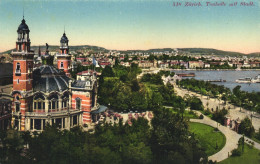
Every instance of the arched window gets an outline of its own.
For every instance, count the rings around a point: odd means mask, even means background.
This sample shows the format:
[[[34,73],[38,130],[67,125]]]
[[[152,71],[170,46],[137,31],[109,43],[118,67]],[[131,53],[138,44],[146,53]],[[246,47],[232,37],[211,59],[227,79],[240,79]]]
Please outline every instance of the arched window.
[[[16,112],[20,112],[20,103],[15,103],[15,108]]]
[[[65,95],[62,96],[62,108],[66,108],[70,105],[68,105],[69,101],[69,94],[67,92],[63,94]]]
[[[37,94],[36,96],[35,94],[34,101],[34,110],[44,110],[45,108],[45,97],[41,94]]]
[[[87,81],[86,85],[87,83],[87,86],[90,86],[90,81]]]
[[[76,98],[76,109],[79,109],[80,111],[81,107],[81,99],[80,98]]]
[[[21,51],[22,48],[20,47],[22,47],[20,43],[18,46],[19,47],[19,51]]]
[[[60,65],[62,69],[64,66],[62,61]]]
[[[16,70],[20,70],[20,64],[19,61],[16,65]]]
[[[18,35],[18,40],[21,40],[22,36],[22,34],[20,32]]]
[[[57,94],[53,94],[48,98],[49,100],[49,108],[50,110],[54,110],[59,108],[58,103],[59,105],[58,100],[58,95]]]
[[[21,72],[21,67],[19,61],[16,65],[16,69],[15,72],[16,74],[20,74]]]

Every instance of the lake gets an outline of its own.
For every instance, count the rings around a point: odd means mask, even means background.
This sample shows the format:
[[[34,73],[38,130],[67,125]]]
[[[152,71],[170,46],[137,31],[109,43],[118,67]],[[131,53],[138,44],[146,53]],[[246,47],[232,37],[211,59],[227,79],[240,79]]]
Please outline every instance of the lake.
[[[220,85],[224,85],[226,87],[230,88],[231,90],[238,85],[240,85],[242,90],[250,92],[256,91],[254,92],[260,92],[260,83],[244,84],[240,83],[236,83],[235,81],[240,78],[250,77],[252,78],[260,74],[260,71],[251,70],[249,71],[234,71],[236,70],[223,71],[219,70],[221,71],[211,70],[213,71],[205,70],[182,70],[178,71],[174,70],[173,72],[178,73],[195,73],[195,77],[193,78],[200,80],[220,80],[218,79],[226,80],[226,82],[212,82],[212,83]]]

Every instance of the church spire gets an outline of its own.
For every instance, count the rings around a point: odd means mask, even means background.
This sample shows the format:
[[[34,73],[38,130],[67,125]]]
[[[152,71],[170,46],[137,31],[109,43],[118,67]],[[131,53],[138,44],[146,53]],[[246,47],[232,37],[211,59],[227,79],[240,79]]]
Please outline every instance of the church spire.
[[[23,8],[23,20],[24,18],[24,6]]]

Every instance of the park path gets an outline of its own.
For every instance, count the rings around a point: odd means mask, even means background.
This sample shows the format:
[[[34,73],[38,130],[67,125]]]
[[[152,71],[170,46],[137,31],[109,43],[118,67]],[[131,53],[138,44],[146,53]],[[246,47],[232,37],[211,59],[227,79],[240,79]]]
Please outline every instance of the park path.
[[[204,118],[202,119],[190,119],[191,122],[195,122],[204,124],[209,125],[216,128],[218,127],[219,130],[225,135],[226,139],[226,143],[225,145],[220,151],[213,155],[208,157],[209,159],[210,160],[219,162],[229,157],[227,156],[230,155],[231,155],[231,151],[236,148],[238,147],[238,141],[242,136],[243,135],[239,134],[225,126],[223,126],[215,121],[204,115],[203,114]],[[254,142],[254,147],[260,150],[260,144],[246,137],[245,138],[245,143]],[[195,111],[199,116],[201,113],[202,112],[196,111]]]
[[[218,129],[225,135],[226,139],[226,143],[224,147],[218,152],[215,154],[211,156],[209,156],[209,160],[220,162],[221,161],[228,158],[228,155],[231,155],[231,151],[236,148],[238,147],[238,141],[242,136],[243,135],[237,133],[229,128],[230,127],[223,126],[215,121],[204,115],[203,114],[204,118],[202,119],[190,119],[191,122],[196,122],[212,126],[213,127],[217,127],[218,125]],[[220,106],[218,105],[222,103],[219,100],[212,98],[208,100],[207,97],[201,95],[194,92],[188,91],[179,87],[175,85],[174,88],[178,95],[182,97],[186,94],[190,95],[194,95],[201,99],[205,107],[208,101],[208,106],[211,110],[211,108],[216,109],[216,106]],[[233,115],[233,119],[237,118],[238,116],[241,120],[242,119],[247,116],[250,118],[249,112],[243,109],[242,108],[242,112],[240,112],[238,107],[232,108],[234,109],[230,110],[229,111],[232,118]],[[254,142],[254,146],[256,149],[260,150],[260,144],[256,142],[255,142],[247,137],[245,137],[245,143]],[[253,118],[253,125],[256,129],[257,131],[260,126],[260,119],[258,118]],[[199,115],[203,113],[198,111],[194,111]],[[227,105],[231,106],[230,104]]]

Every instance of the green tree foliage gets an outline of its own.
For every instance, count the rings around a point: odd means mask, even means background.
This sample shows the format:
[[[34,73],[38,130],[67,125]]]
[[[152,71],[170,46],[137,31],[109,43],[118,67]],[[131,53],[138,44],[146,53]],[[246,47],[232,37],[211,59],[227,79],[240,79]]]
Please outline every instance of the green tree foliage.
[[[193,91],[198,92],[204,95],[217,98],[220,98],[226,102],[228,101],[232,103],[237,106],[240,106],[248,110],[260,112],[260,92],[253,92],[251,93],[243,91],[240,90],[241,86],[236,86],[231,93],[230,89],[226,88],[222,85],[211,84],[210,82],[206,82],[201,80],[189,79],[181,79],[183,80],[177,82],[177,85],[190,90]]]
[[[216,110],[213,114],[212,119],[222,124],[223,125],[224,125],[225,117],[225,115],[229,112],[227,110],[223,108],[222,110]]]
[[[241,121],[241,123],[238,128],[238,133],[243,134],[249,137],[252,137],[254,135],[255,131],[255,130],[250,119],[247,117],[245,119]]]
[[[213,84],[212,83],[201,80],[197,80],[193,78],[191,79],[182,79],[182,80],[178,82],[178,85],[182,86],[181,87],[197,92],[205,94],[203,95],[218,97],[219,94],[227,94],[227,95],[231,93],[231,92],[227,87],[226,89],[223,85],[219,85]]]
[[[204,108],[202,102],[198,97],[194,96],[188,96],[186,100],[186,101],[190,107],[191,110],[204,110]]]
[[[165,75],[163,76],[169,76],[169,74],[172,78],[173,77],[175,73],[174,72],[166,71],[161,70],[158,74],[161,76]]]
[[[157,163],[200,163],[201,158],[205,163],[207,160],[205,152],[200,149],[198,144],[196,140],[194,139],[194,135],[190,134],[188,130],[188,125],[186,120],[183,120],[179,114],[174,114],[168,109],[159,109],[154,111],[155,118],[152,121],[152,128],[153,126],[152,132],[151,143],[154,143],[151,145],[154,156],[154,162]]]
[[[106,66],[102,72],[102,76],[105,77],[114,77],[115,76],[113,71],[111,67],[110,66]]]
[[[141,82],[148,82],[152,84],[161,85],[163,84],[163,82],[160,74],[144,74],[141,80]]]
[[[106,124],[102,126],[97,126],[94,133],[85,132],[79,127],[74,128],[69,131],[65,130],[61,131],[55,127],[46,126],[46,130],[30,139],[28,152],[26,155],[35,160],[30,162],[41,163],[111,163],[138,163],[143,164],[152,162],[152,152],[149,145],[150,131],[148,121],[140,117],[138,120],[132,120],[132,127],[127,124],[123,125],[122,122],[113,126],[109,124]]]
[[[216,65],[212,64],[210,66],[211,69],[233,69],[235,68],[227,64],[229,63],[225,62],[225,63],[221,65],[219,64]]]
[[[256,137],[259,141],[260,139],[260,127],[257,134],[256,132],[255,139]]]
[[[24,141],[19,133],[19,132],[13,130],[5,131],[0,130],[0,163],[25,163],[28,161],[25,157],[21,155],[23,153],[23,149]]]

